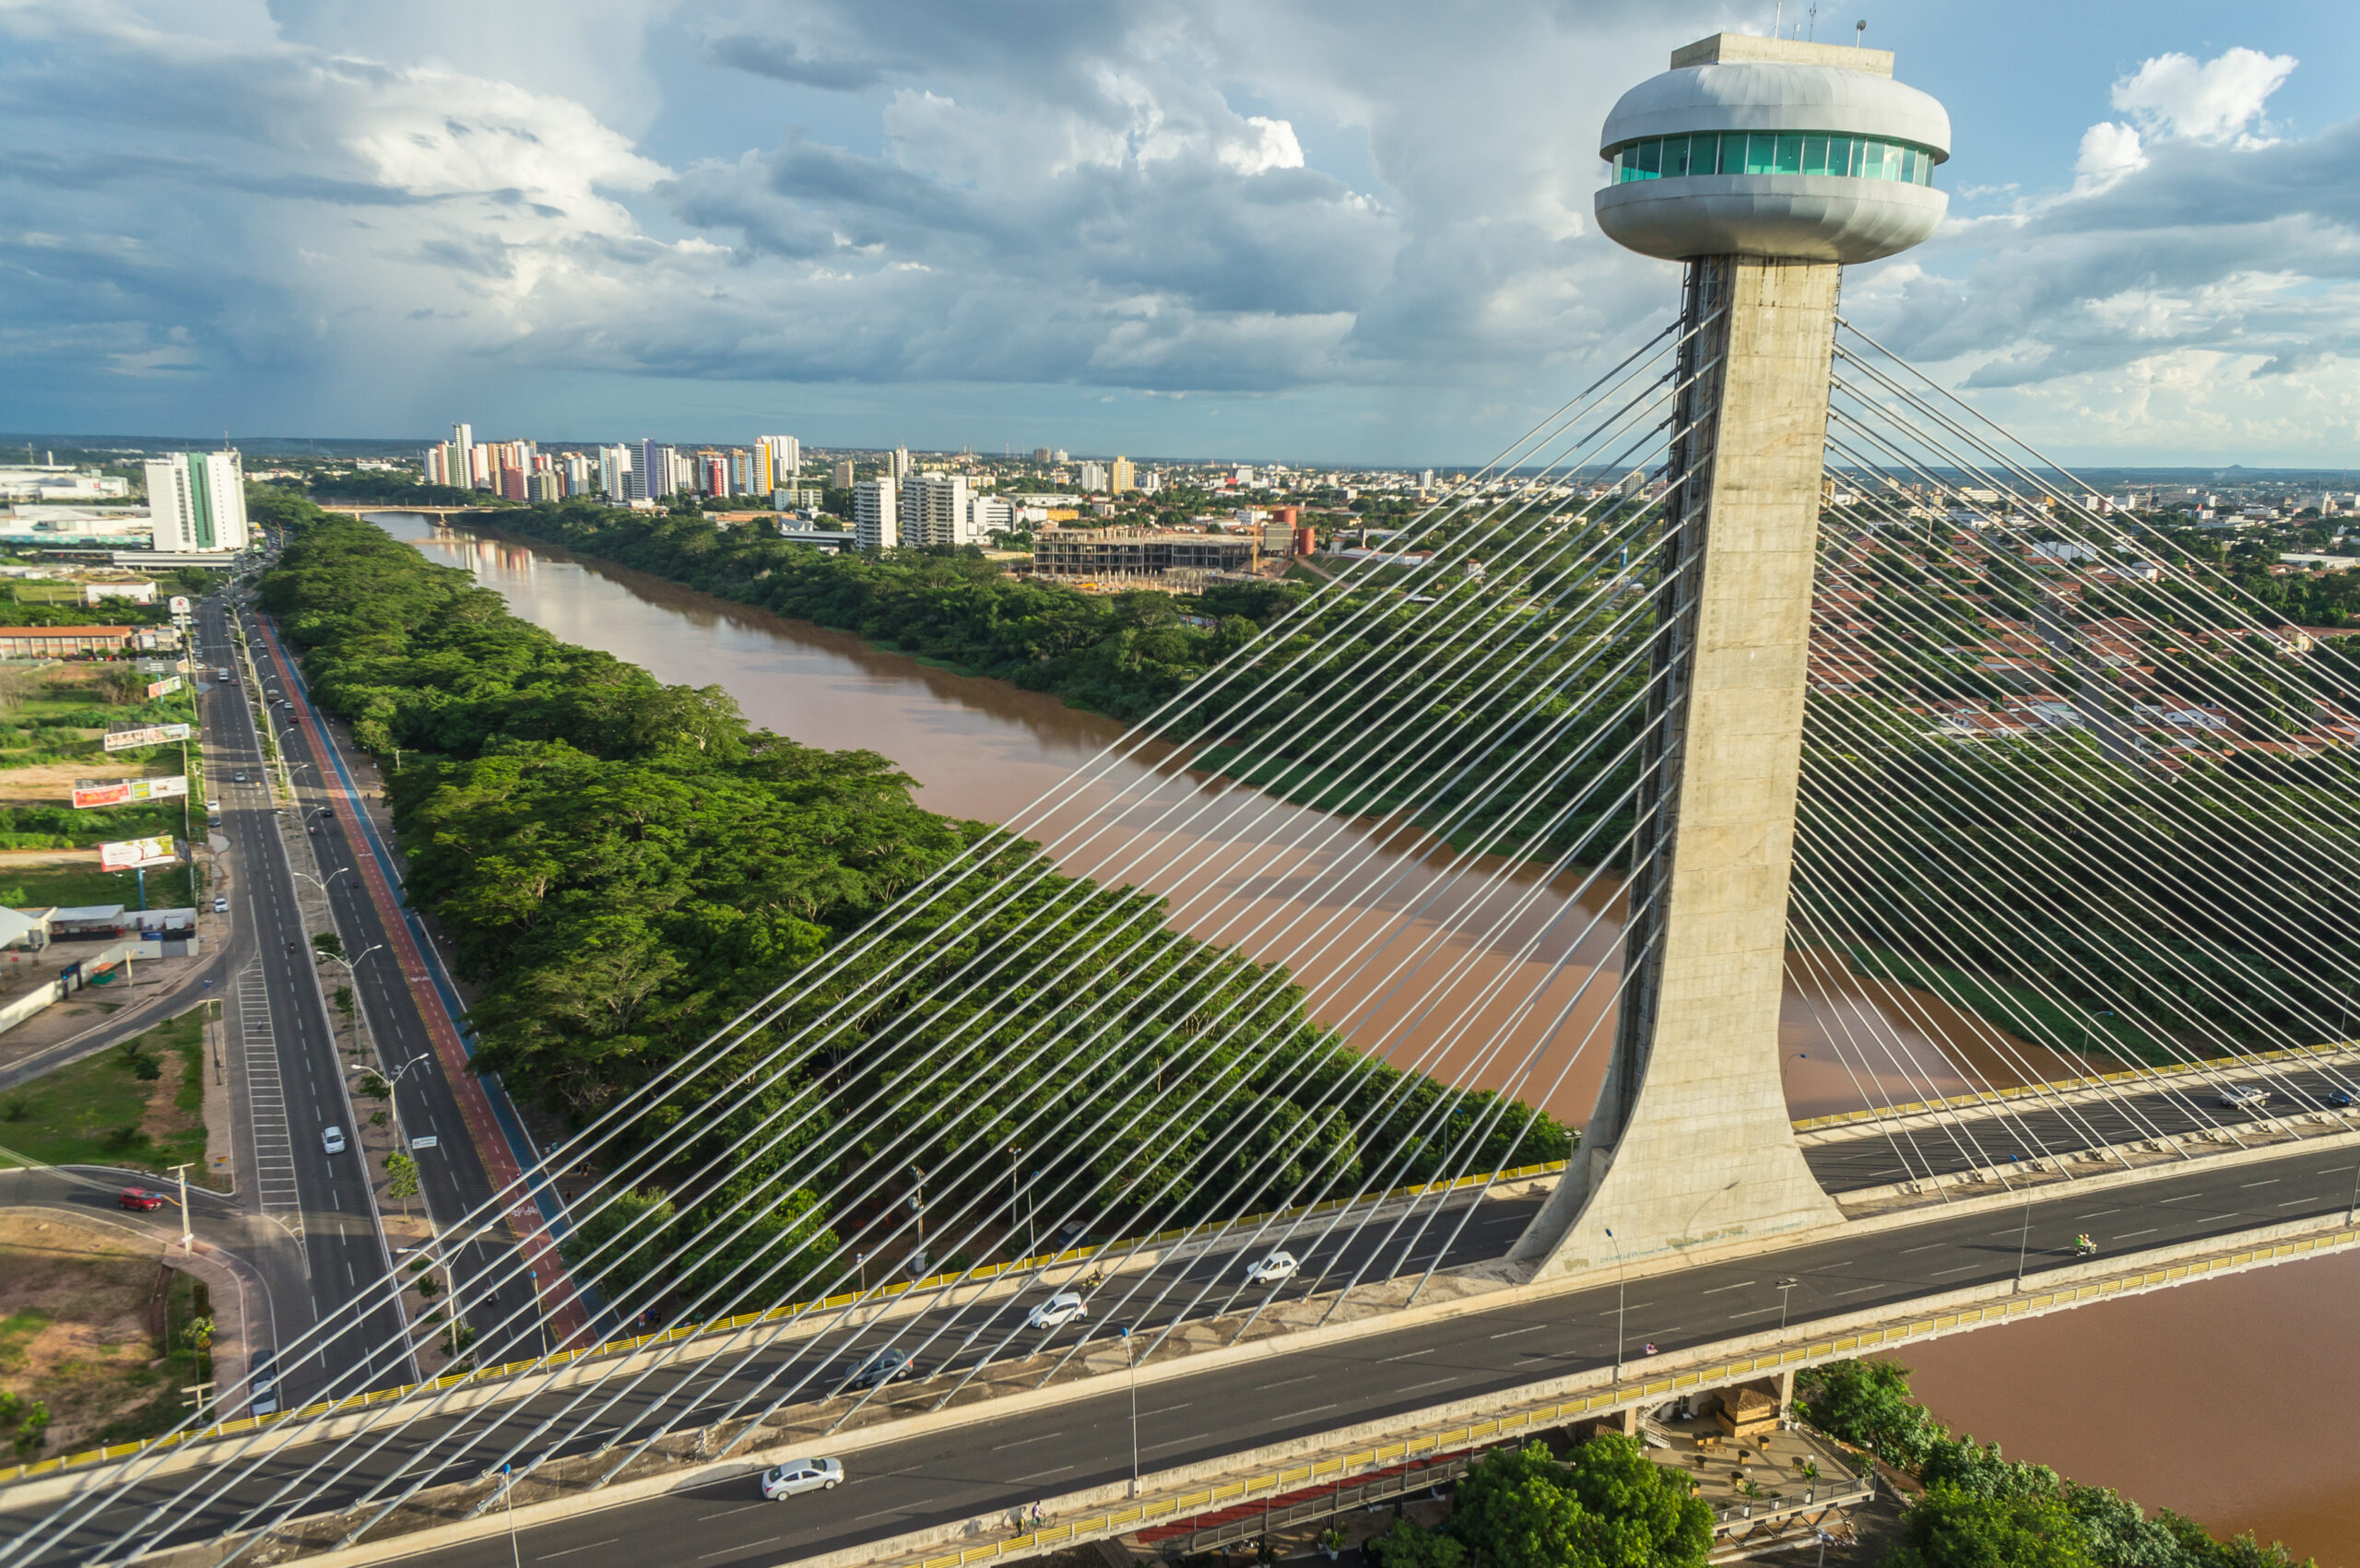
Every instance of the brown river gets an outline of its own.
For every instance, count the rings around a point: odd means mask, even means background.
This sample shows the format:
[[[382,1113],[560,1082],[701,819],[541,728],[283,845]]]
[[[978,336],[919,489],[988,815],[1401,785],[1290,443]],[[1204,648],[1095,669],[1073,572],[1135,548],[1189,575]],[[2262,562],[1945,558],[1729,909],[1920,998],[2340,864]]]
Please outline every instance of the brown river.
[[[858,641],[541,546],[435,527],[412,513],[372,519],[438,560],[467,568],[522,617],[566,640],[605,650],[671,682],[725,687],[752,722],[812,746],[879,751],[917,781],[919,802],[943,814],[1017,824],[1070,871],[1138,885],[1171,899],[1175,922],[1195,934],[1290,966],[1316,1016],[1396,1065],[1519,1094],[1576,1126],[1586,1119],[1609,1053],[1619,899],[1611,880],[1453,855],[1414,830],[1325,816],[1186,773],[1160,750],[1107,760],[1123,726],[1050,697],[940,669]],[[2360,1437],[2339,1426],[2295,1442],[2295,1409],[2360,1409],[2360,1358],[2323,1357],[2360,1279],[2360,1258],[2347,1256],[2294,1265],[1912,1348],[1916,1390],[1948,1422],[2080,1480],[2193,1515],[2216,1531],[2252,1529],[2330,1565],[2360,1564]],[[1798,1117],[1969,1088],[1953,1063],[1993,1084],[2074,1072],[2077,1066],[2000,1039],[1922,993],[1899,999],[1828,962],[1790,978],[1781,1031],[1787,1098]],[[1113,810],[1127,831],[1092,835],[1095,814]],[[1095,776],[1036,806],[1087,764]]]

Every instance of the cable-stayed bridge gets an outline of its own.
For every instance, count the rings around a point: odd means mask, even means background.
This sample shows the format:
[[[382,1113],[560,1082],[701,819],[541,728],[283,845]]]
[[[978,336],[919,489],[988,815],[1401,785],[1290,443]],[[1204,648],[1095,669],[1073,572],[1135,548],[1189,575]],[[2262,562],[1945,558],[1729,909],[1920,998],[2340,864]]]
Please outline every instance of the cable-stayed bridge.
[[[1948,136],[1868,53],[1721,40],[1617,109],[1600,218],[1625,242],[1690,260],[1681,314],[1436,503],[1386,553],[1353,562],[1003,829],[982,836],[725,1029],[616,1095],[549,1163],[593,1173],[572,1205],[569,1290],[593,1327],[541,1358],[253,1422],[236,1394],[138,1453],[26,1471],[0,1490],[5,1563],[504,1556],[511,1508],[537,1560],[600,1553],[768,1562],[968,1530],[1040,1496],[1169,1505],[1225,1466],[1346,1465],[1372,1424],[1481,1442],[1469,1427],[1615,1410],[1831,1356],[2346,1245],[2356,1196],[2353,772],[2360,670],[2288,632],[2269,607],[1930,382],[1838,314],[1838,265],[1904,247],[1941,209],[1906,159],[1944,153]],[[1777,1014],[1801,996],[1857,1093],[1858,1109],[1797,1125],[1785,1105]],[[1428,835],[1446,873],[1407,899],[1357,877],[1367,819]],[[859,1455],[843,1495],[761,1506],[743,1477],[760,1462],[810,1450]],[[1837,82],[1786,171],[1767,90]],[[1524,1107],[1602,1076],[1579,1141]],[[1117,765],[1170,746],[1178,762],[1104,789]]]

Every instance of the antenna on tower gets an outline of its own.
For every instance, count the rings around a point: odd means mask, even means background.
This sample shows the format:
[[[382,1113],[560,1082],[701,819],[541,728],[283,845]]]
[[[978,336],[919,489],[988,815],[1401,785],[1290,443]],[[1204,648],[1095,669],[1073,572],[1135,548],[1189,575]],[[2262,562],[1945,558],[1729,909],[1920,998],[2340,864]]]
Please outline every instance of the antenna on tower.
[[[1777,0],[1777,4],[1774,13],[1774,39],[1782,36],[1783,23],[1783,0]]]
[[[1815,41],[1815,25],[1817,12],[1819,8],[1816,4],[1809,7],[1808,14],[1809,24],[1807,33],[1807,41]]]

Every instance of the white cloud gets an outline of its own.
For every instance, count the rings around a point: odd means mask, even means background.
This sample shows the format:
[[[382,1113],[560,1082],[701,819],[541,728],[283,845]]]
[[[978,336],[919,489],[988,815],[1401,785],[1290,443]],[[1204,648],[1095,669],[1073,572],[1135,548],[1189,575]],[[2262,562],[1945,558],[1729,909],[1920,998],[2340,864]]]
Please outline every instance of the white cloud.
[[[2235,47],[2203,64],[2184,53],[2173,53],[2147,59],[2137,72],[2114,83],[2110,100],[2151,135],[2178,136],[2210,144],[2236,141],[2248,146],[2260,139],[2248,134],[2260,120],[2268,100],[2294,71],[2298,62],[2291,55],[2269,55],[2249,48]]]
[[[2094,195],[2112,187],[2123,178],[2144,167],[2148,161],[2138,132],[2130,125],[2108,122],[2092,125],[2083,135],[2075,166],[2075,195]]]

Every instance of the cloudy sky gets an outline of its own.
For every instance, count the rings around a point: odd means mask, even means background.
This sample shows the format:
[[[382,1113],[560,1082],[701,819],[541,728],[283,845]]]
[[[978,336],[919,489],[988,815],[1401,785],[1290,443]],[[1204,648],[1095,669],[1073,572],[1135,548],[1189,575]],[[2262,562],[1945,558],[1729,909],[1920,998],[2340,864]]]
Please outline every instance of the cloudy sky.
[[[1595,231],[1597,127],[1614,97],[1682,43],[1720,29],[1768,32],[1775,6],[1638,0],[4,0],[0,7],[0,430],[417,437],[467,418],[482,437],[738,439],[781,430],[815,442],[1421,463],[1478,460],[1670,312],[1675,269],[1620,253]],[[2077,462],[2360,465],[2360,35],[2350,1],[1911,0],[1786,1],[1784,21],[1899,52],[1897,75],[1944,100],[1955,124],[1949,224],[1921,250],[1847,277],[1848,313],[1990,411]]]

